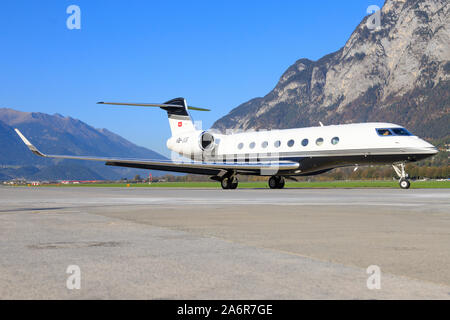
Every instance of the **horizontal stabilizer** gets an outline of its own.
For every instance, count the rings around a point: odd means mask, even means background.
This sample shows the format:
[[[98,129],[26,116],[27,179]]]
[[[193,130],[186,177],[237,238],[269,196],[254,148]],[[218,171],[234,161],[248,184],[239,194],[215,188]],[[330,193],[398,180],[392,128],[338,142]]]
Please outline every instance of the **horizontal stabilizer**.
[[[130,103],[110,102],[97,102],[97,104],[106,104],[110,105],[127,106],[135,106],[150,107],[171,108],[184,108],[184,106],[180,105],[171,104],[167,104],[147,103]],[[188,106],[187,109],[191,110],[202,111],[210,111],[210,109]]]

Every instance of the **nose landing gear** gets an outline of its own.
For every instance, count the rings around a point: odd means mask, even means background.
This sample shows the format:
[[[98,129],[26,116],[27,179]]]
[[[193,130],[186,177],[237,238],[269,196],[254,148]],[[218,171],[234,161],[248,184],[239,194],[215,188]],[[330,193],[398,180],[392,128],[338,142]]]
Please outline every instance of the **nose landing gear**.
[[[406,172],[405,171],[405,167],[404,163],[400,163],[396,164],[393,164],[393,166],[394,170],[399,177],[400,178],[399,182],[400,188],[405,189],[409,189],[410,187],[410,181],[408,180],[408,176]]]
[[[280,189],[284,188],[285,182],[285,178],[281,176],[273,176],[269,179],[268,183],[270,188],[273,189]]]
[[[399,182],[400,187],[403,189],[408,189],[410,187],[410,183],[409,180],[405,179],[401,179]]]

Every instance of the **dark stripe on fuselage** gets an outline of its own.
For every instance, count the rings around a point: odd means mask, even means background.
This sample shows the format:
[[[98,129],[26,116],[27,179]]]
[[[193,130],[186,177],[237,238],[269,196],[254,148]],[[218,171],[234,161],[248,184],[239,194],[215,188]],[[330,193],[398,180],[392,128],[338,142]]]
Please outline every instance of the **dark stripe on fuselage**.
[[[320,157],[309,157],[296,159],[300,164],[299,169],[301,174],[312,173],[322,170],[331,169],[338,167],[361,165],[361,166],[373,164],[378,165],[392,164],[398,162],[415,162],[431,156],[426,154],[388,154],[386,155],[358,155],[342,156]],[[292,161],[294,159],[288,159]],[[293,170],[291,173],[295,173]]]

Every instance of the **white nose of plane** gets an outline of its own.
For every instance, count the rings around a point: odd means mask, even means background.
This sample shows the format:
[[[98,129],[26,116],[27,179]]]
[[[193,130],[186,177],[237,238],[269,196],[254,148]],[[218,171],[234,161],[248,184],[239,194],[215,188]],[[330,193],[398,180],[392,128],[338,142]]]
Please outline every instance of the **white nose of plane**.
[[[437,148],[428,142],[424,140],[419,138],[417,143],[417,147],[424,153],[431,155],[434,155],[438,153],[439,151]]]

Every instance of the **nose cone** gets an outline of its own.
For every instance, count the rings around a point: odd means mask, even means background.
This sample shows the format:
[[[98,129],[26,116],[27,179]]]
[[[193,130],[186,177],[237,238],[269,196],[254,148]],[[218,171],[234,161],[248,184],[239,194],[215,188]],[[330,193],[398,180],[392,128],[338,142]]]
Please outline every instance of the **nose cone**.
[[[421,145],[422,146],[420,146],[424,154],[426,154],[430,156],[437,154],[439,151],[436,147],[429,143],[424,140],[420,139]]]
[[[433,155],[438,153],[439,151],[436,147],[432,146],[431,148],[431,152]]]

